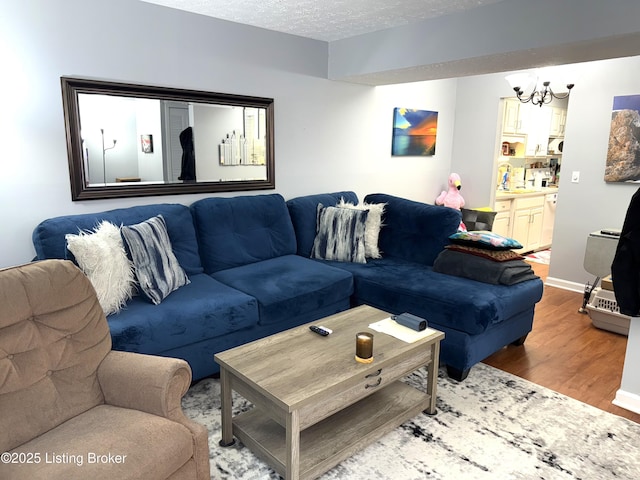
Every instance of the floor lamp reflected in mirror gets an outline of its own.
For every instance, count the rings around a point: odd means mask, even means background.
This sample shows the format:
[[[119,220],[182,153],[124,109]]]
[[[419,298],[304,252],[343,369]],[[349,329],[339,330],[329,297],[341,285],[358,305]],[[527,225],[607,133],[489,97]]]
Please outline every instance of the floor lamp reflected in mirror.
[[[101,127],[100,131],[101,131],[102,146],[103,168],[103,182],[106,186],[106,151],[115,148],[117,140],[118,139],[113,139],[112,142],[112,146],[105,148],[104,131]]]

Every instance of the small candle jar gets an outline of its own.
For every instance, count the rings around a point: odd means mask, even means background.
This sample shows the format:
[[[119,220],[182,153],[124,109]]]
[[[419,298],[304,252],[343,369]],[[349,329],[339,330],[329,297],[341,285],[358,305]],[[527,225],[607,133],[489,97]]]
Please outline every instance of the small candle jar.
[[[373,334],[366,332],[360,332],[356,334],[356,353],[355,358],[357,362],[364,363],[369,363],[373,362]]]

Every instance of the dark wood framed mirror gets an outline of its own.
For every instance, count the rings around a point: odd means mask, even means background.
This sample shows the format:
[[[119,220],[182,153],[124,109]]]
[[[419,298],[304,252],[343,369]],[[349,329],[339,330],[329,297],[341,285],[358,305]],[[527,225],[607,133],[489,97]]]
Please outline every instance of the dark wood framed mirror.
[[[274,99],[155,86],[149,86],[61,76],[62,93],[71,185],[72,201],[81,200],[177,194],[275,189],[274,126]]]

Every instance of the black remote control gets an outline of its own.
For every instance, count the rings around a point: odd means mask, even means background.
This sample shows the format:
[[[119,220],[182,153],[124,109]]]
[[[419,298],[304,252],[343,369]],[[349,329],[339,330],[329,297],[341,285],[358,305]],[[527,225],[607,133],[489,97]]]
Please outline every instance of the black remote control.
[[[333,331],[325,327],[312,325],[308,328],[313,332],[318,334],[322,336],[328,336]]]

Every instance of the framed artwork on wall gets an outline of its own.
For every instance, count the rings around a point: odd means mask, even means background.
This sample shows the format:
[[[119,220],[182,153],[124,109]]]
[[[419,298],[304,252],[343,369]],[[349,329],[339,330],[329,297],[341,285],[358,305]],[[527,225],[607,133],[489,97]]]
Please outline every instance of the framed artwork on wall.
[[[434,156],[436,149],[436,140],[438,112],[425,110],[403,108],[395,107],[394,114],[392,144],[392,156]]]
[[[141,135],[141,146],[142,152],[147,153],[153,153],[153,139],[151,134],[147,134],[145,135]]]
[[[604,180],[608,182],[640,183],[640,95],[614,96]]]

